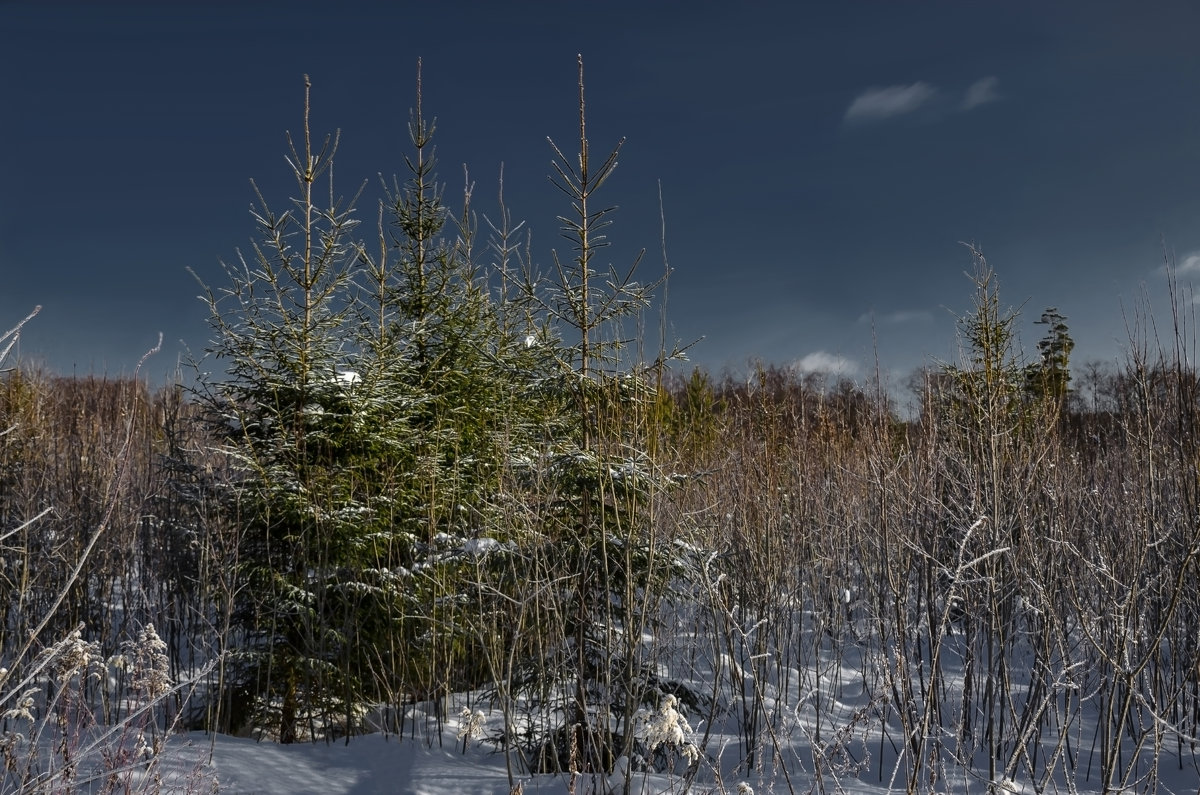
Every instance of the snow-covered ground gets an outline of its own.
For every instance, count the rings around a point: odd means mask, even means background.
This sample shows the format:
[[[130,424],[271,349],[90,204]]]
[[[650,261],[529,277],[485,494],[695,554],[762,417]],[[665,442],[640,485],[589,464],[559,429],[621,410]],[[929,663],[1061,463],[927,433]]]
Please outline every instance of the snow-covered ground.
[[[687,709],[670,695],[640,720],[642,747],[662,747],[652,765],[618,760],[617,771],[604,780],[525,772],[499,746],[504,721],[480,693],[454,695],[444,707],[447,717],[439,722],[428,704],[408,710],[406,735],[372,733],[339,740],[281,745],[271,741],[194,732],[172,734],[151,765],[144,761],[162,730],[94,727],[70,739],[78,763],[66,787],[57,779],[21,789],[17,779],[0,771],[0,792],[140,792],[235,793],[242,795],[421,793],[425,795],[620,792],[639,793],[858,793],[869,795],[897,792],[996,793],[1103,793],[1097,744],[1104,741],[1096,726],[1104,702],[1086,694],[1065,700],[1058,721],[1067,728],[1031,739],[1029,755],[1000,760],[995,780],[987,779],[988,759],[976,744],[959,745],[952,727],[937,727],[920,747],[926,760],[917,785],[909,790],[910,751],[887,697],[881,696],[890,658],[868,644],[833,642],[828,636],[811,646],[807,664],[758,677],[750,660],[719,655],[721,668],[743,682],[741,694],[726,681],[717,700]],[[1132,771],[1127,789],[1113,788],[1111,792],[1199,793],[1200,755],[1181,733],[1165,732],[1157,743],[1139,749],[1125,742],[1120,763]],[[948,704],[959,698],[963,680],[955,652],[961,636],[949,634],[942,659]],[[60,733],[46,724],[37,767],[61,769]],[[757,743],[747,758],[746,707],[762,713]],[[692,692],[703,691],[718,673],[707,665],[693,669]],[[4,735],[21,728],[21,719],[5,713]],[[148,728],[144,713],[134,712],[130,719]],[[1013,690],[1020,698],[1025,689],[1016,681]]]
[[[511,790],[502,755],[496,753],[485,744],[475,743],[464,754],[452,736],[447,736],[445,746],[429,748],[427,743],[375,734],[356,738],[349,742],[282,745],[232,737],[193,735],[176,739],[164,758],[164,780],[185,784],[196,779],[197,763],[204,765],[205,780],[216,782],[220,792],[241,795],[310,795],[394,793],[398,795],[507,795]],[[684,793],[682,777],[639,773],[631,776],[633,793]],[[515,779],[525,793],[556,795],[570,791],[565,777],[516,775]],[[785,785],[735,779],[726,783],[726,791],[737,794],[739,783],[748,783],[755,792],[788,791]],[[598,791],[598,782],[577,778],[574,791],[580,793]],[[722,791],[710,783],[694,785],[691,791],[701,793]],[[876,787],[857,785],[845,791],[868,792],[881,791]],[[613,775],[607,783],[620,793],[622,778]],[[796,791],[809,792],[813,782],[797,782]]]
[[[446,721],[439,743],[435,734],[416,739],[374,733],[340,741],[280,745],[273,742],[200,733],[174,735],[159,760],[158,773],[166,791],[235,793],[241,795],[412,793],[426,795],[478,794],[623,792],[625,778],[618,772],[602,782],[579,776],[572,782],[566,776],[530,775],[514,771],[511,784],[504,755],[486,738],[471,739],[464,747],[457,718]],[[826,764],[816,765],[810,726],[798,717],[789,733],[780,728],[778,755],[786,763],[781,766],[759,763],[748,775],[738,756],[738,736],[709,731],[700,763],[691,778],[681,753],[672,773],[630,772],[628,793],[802,793],[841,792],[868,795],[907,791],[903,760],[884,750],[891,743],[878,725],[858,725],[853,700],[849,703],[831,705],[830,713],[847,716],[845,735],[854,738],[835,751],[838,725],[825,724]],[[1040,785],[1020,777],[989,782],[981,773],[946,764],[934,783],[923,780],[915,792],[980,793],[1104,793],[1096,766],[1087,762],[1084,748],[1074,780],[1055,776]],[[1144,778],[1123,792],[1200,793],[1200,774],[1190,756],[1182,761],[1168,750],[1159,758],[1157,779]],[[686,741],[699,742],[704,732],[691,726]],[[1078,735],[1086,741],[1091,728],[1085,725]]]
[[[243,795],[266,795],[350,793],[465,793],[509,793],[509,788],[502,758],[476,746],[464,754],[452,747],[432,748],[423,743],[375,734],[355,738],[348,744],[343,742],[283,745],[225,736],[191,736],[181,742],[177,759],[170,762],[182,776],[192,753],[206,759],[211,749],[211,768],[221,792]],[[546,792],[563,791],[560,785],[557,790],[548,784]]]
[[[702,617],[679,608],[641,641],[660,654],[645,672],[647,689],[656,695],[628,726],[637,738],[632,762],[622,757],[607,778],[529,773],[503,746],[504,716],[486,691],[452,694],[444,702],[409,704],[403,714],[404,734],[367,733],[343,739],[284,745],[265,740],[162,729],[185,715],[165,694],[165,646],[150,629],[123,655],[105,660],[75,632],[43,665],[57,676],[57,688],[43,682],[0,704],[0,792],[238,793],[245,795],[368,793],[685,793],[962,793],[1200,793],[1200,750],[1183,699],[1197,692],[1188,679],[1163,696],[1158,689],[1120,690],[1120,680],[1087,664],[1083,656],[1039,659],[1024,639],[1013,643],[996,712],[996,742],[988,736],[987,692],[971,669],[972,637],[948,618],[934,633],[917,632],[907,658],[872,634],[850,599],[843,599],[845,621],[831,623],[812,606],[779,600],[774,622],[802,628],[761,652],[750,642],[767,624],[750,616],[745,625],[731,624],[724,639],[708,636]],[[508,738],[523,738],[527,727],[563,727],[565,690],[510,701]],[[389,711],[365,713],[360,725],[375,726]],[[178,692],[202,700],[204,688],[178,684]],[[1125,693],[1124,717],[1113,723],[1111,709]],[[198,686],[210,670],[202,667],[192,674]],[[97,693],[100,682],[108,682],[110,697]],[[1103,776],[1121,783],[1105,790]],[[104,726],[101,713],[117,724]]]
[[[283,745],[224,736],[192,735],[176,738],[163,760],[163,782],[173,789],[208,792],[214,781],[220,792],[241,795],[313,795],[393,793],[397,795],[505,795],[511,792],[502,756],[477,742],[464,754],[449,735],[443,748],[430,748],[426,743],[375,734],[356,738],[350,742]],[[780,778],[734,777],[719,785],[711,780],[711,775],[687,788],[681,776],[633,774],[632,793],[740,793],[739,785],[748,786],[754,793],[786,792],[841,792],[871,795],[905,791],[906,781],[873,775],[824,782],[824,791],[812,775],[792,776],[790,783]],[[1195,771],[1177,770],[1165,765],[1156,791],[1164,793],[1195,793],[1200,790],[1200,780]],[[523,792],[556,795],[570,792],[566,779],[543,775],[515,777]],[[987,781],[960,776],[935,788],[938,792],[987,793]],[[1036,790],[1026,782],[1012,781],[994,790],[1033,794]],[[1066,787],[1049,792],[1101,793],[1101,787],[1083,781],[1075,788]],[[574,785],[577,793],[597,791],[590,781],[579,778]],[[623,791],[617,777],[608,783]]]

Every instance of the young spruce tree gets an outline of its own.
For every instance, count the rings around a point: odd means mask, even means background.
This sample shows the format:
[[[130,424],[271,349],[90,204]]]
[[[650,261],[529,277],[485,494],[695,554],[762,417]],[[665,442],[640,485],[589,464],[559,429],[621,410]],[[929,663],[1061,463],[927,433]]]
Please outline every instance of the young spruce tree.
[[[200,396],[240,472],[228,492],[226,511],[239,525],[239,583],[234,601],[234,685],[253,709],[232,723],[252,722],[284,742],[357,728],[364,704],[402,704],[476,686],[484,674],[474,646],[489,636],[463,607],[472,595],[472,549],[507,549],[512,531],[494,518],[501,505],[502,478],[514,458],[527,462],[563,403],[555,391],[542,388],[554,358],[527,342],[536,330],[507,321],[486,273],[474,261],[469,185],[458,218],[447,209],[434,172],[433,125],[424,118],[419,76],[406,178],[384,189],[376,251],[355,239],[354,202],[338,201],[331,182],[336,135],[315,152],[310,137],[307,84],[302,148],[292,147],[290,160],[299,193],[286,213],[274,214],[258,194],[260,239],[240,268],[227,268],[230,286],[208,295],[215,337],[210,353],[225,366],[221,374],[201,374]],[[318,199],[317,182],[329,179],[328,199]]]
[[[662,352],[648,364],[641,357],[639,334],[659,283],[642,283],[635,278],[641,254],[627,268],[597,267],[597,256],[608,244],[605,234],[614,207],[596,204],[595,193],[614,173],[622,141],[602,160],[593,160],[589,152],[582,57],[579,61],[579,150],[575,164],[551,141],[555,157],[552,183],[570,200],[571,212],[559,218],[572,252],[570,259],[553,254],[552,279],[534,297],[542,322],[558,342],[552,350],[560,394],[566,399],[565,426],[547,442],[540,482],[552,493],[549,535],[565,589],[559,596],[564,617],[560,652],[564,666],[553,685],[568,691],[567,730],[558,734],[558,757],[574,772],[606,772],[620,756],[630,756],[635,738],[635,714],[645,703],[656,704],[656,680],[647,666],[650,651],[643,640],[652,630],[670,574],[660,529],[654,520],[655,501],[669,485],[652,452],[651,418],[666,361],[679,357],[681,351]]]
[[[233,722],[250,722],[287,742],[316,733],[346,717],[368,690],[362,633],[378,625],[361,619],[396,597],[398,589],[389,573],[390,560],[403,545],[388,521],[388,476],[413,457],[412,442],[405,430],[414,398],[393,387],[394,369],[384,378],[378,357],[359,349],[354,276],[362,248],[352,239],[354,201],[344,202],[334,194],[332,169],[339,136],[332,136],[315,150],[309,124],[309,83],[306,77],[302,144],[289,141],[291,166],[298,192],[287,211],[274,213],[260,191],[253,213],[261,234],[249,259],[240,256],[240,268],[226,268],[230,285],[208,295],[215,338],[209,353],[225,366],[223,374],[201,374],[200,398],[223,432],[226,451],[239,465],[226,507],[239,521],[239,581],[233,611],[237,632],[232,641],[236,688],[251,710]],[[327,197],[318,189],[327,179]]]

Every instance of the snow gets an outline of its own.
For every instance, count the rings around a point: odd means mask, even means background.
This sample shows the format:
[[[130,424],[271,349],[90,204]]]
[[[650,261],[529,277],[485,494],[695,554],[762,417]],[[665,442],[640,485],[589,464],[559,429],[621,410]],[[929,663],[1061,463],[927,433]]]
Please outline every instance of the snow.
[[[637,714],[634,725],[652,765],[635,754],[616,760],[615,771],[603,781],[523,772],[495,740],[504,729],[504,714],[492,707],[485,692],[455,693],[440,701],[407,706],[403,735],[376,733],[338,740],[287,745],[197,732],[173,734],[148,771],[141,750],[150,745],[139,730],[117,729],[85,748],[81,792],[100,792],[107,777],[100,757],[121,751],[133,792],[152,792],[160,780],[163,792],[294,793],[487,793],[549,793],[623,792],[626,776],[632,793],[685,793],[710,794],[800,792],[881,795],[905,791],[914,756],[898,719],[890,677],[901,668],[894,649],[882,645],[862,619],[843,611],[855,594],[841,588],[828,590],[820,603],[781,600],[779,613],[741,620],[728,612],[728,636],[715,646],[698,608],[676,604],[660,626],[674,629],[642,633],[642,644],[658,649],[652,660],[659,700]],[[993,766],[981,744],[959,744],[952,722],[929,724],[928,733],[916,739],[922,763],[916,791],[973,794],[1103,792],[1096,746],[1105,702],[1102,688],[1088,678],[1082,661],[1062,660],[1040,702],[1061,716],[1045,723],[1042,737],[1021,736],[1018,747],[1030,749],[1028,758],[1017,754],[1011,741]],[[1183,728],[1164,726],[1161,745],[1155,755],[1144,745],[1118,764],[1133,762],[1130,792],[1195,793],[1200,779],[1200,754]],[[958,715],[969,677],[963,666],[969,639],[961,632],[936,635],[945,710]],[[1010,675],[1014,711],[1030,697],[1036,661],[1027,650],[1014,652]],[[778,659],[757,649],[761,636],[802,617],[804,630]],[[485,536],[465,540],[444,533],[436,540],[457,554],[490,554],[505,545]],[[514,725],[544,721],[555,710],[522,712],[530,706],[517,697],[511,706]],[[748,761],[746,721],[759,719],[753,761]],[[8,729],[20,729],[33,721],[16,713],[23,703],[11,702]],[[908,669],[928,678],[928,658],[906,662]],[[1133,712],[1135,720],[1166,720],[1143,705]],[[52,724],[42,745],[55,756]],[[704,566],[705,577],[715,584],[723,578]],[[1133,743],[1123,741],[1122,754],[1135,751]]]
[[[195,734],[175,739],[163,756],[164,778],[167,782],[185,782],[201,764],[210,783],[214,776],[220,792],[238,795],[315,795],[393,793],[397,795],[507,795],[511,790],[502,757],[486,745],[473,744],[464,755],[461,744],[448,739],[441,747],[430,747],[423,742],[376,734],[358,737],[349,742],[282,745],[220,735],[207,736]],[[566,794],[566,781],[550,776],[517,776],[525,793]],[[663,776],[648,776],[645,787],[634,792],[669,792],[670,782]],[[577,792],[587,791],[587,787],[579,786]]]
[[[261,795],[325,795],[331,793],[405,793],[434,795],[440,793],[487,794],[508,792],[509,788],[503,765],[496,766],[497,758],[475,747],[464,756],[458,747],[430,748],[419,742],[376,734],[355,738],[350,742],[283,745],[224,736],[213,737],[213,766],[222,793],[239,793]]]
[[[653,771],[639,758],[617,760],[615,773],[602,780],[524,773],[496,742],[505,718],[481,692],[452,694],[437,710],[411,705],[403,722],[405,735],[374,733],[333,741],[286,745],[199,732],[172,735],[156,769],[166,791],[242,793],[246,795],[409,793],[428,795],[511,793],[518,784],[522,793],[622,792],[627,775],[631,793],[689,793],[719,795],[738,793],[844,793],[883,795],[905,791],[912,758],[888,691],[887,676],[898,665],[893,654],[851,621],[840,629],[819,622],[811,607],[795,606],[808,628],[793,653],[779,667],[753,651],[753,640],[789,615],[738,625],[724,649],[705,641],[698,617],[683,610],[673,616],[673,631],[643,636],[644,643],[689,651],[686,668],[669,651],[656,661],[659,683],[684,686],[693,693],[712,693],[712,681],[721,682],[718,701],[696,706],[665,691],[660,703],[638,714],[638,734],[655,755]],[[1016,793],[1098,793],[1103,791],[1093,745],[1104,704],[1067,679],[1076,675],[1076,666],[1064,667],[1062,687],[1071,689],[1069,760],[1054,755],[1059,737],[1048,734],[1031,744],[1037,770],[1000,758],[995,781],[987,780],[988,759],[977,745],[958,749],[953,733],[935,724],[921,742],[922,754],[943,754],[934,771],[924,765],[916,791],[974,795]],[[1149,765],[1138,764],[1131,792],[1196,793],[1200,758],[1185,741],[1165,741],[1156,760],[1158,780],[1148,776]],[[941,662],[948,710],[963,693],[966,675],[961,664],[964,636],[948,632],[941,640]],[[752,764],[747,765],[743,720],[756,711],[771,724]],[[467,554],[483,554],[498,548],[494,538],[457,539],[448,535],[439,540]],[[1018,655],[1012,671],[1014,697],[1020,700],[1030,693],[1022,664],[1031,671],[1035,663]],[[848,594],[840,588],[829,593],[831,603],[844,605]],[[971,761],[970,770],[952,763],[958,752]],[[1051,775],[1043,776],[1045,760],[1053,758]]]
[[[131,792],[163,792],[230,793],[242,795],[363,795],[389,793],[420,795],[504,795],[517,783],[524,795],[623,791],[623,773],[628,771],[631,794],[692,792],[698,794],[843,792],[858,795],[887,795],[905,790],[903,753],[885,752],[886,738],[869,716],[871,696],[861,681],[862,660],[847,657],[838,665],[827,659],[808,670],[790,670],[789,679],[805,683],[807,696],[780,711],[773,688],[764,688],[763,708],[780,717],[772,731],[779,743],[777,752],[789,769],[787,776],[761,760],[750,772],[741,765],[740,739],[730,726],[706,726],[704,714],[683,715],[679,702],[668,695],[655,713],[643,716],[642,729],[653,745],[664,744],[675,762],[671,772],[644,772],[623,757],[606,781],[576,776],[573,790],[567,776],[529,775],[514,769],[510,780],[504,755],[490,738],[503,723],[501,715],[480,702],[478,694],[457,695],[439,732],[430,721],[417,720],[417,736],[375,733],[334,741],[281,745],[268,741],[197,732],[172,734],[151,768],[136,755],[124,773]],[[1085,774],[1086,758],[1079,758],[1080,769],[1074,783],[1054,781],[1041,792],[1022,772],[1012,778],[1000,776],[990,787],[982,775],[953,767],[942,768],[935,786],[923,780],[917,792],[974,793],[1100,793],[1097,770]],[[1147,790],[1143,781],[1133,792],[1196,793],[1200,774],[1186,750],[1183,761],[1164,750],[1156,788]],[[102,792],[106,777],[94,753],[80,768],[79,792]],[[133,732],[96,744],[142,748]],[[819,714],[815,707],[815,697],[824,698]],[[1079,734],[1090,736],[1090,725]]]
[[[492,725],[501,723],[499,714],[465,708],[444,724],[441,734],[432,733],[415,738],[375,733],[344,740],[286,745],[197,732],[173,736],[159,760],[159,773],[167,791],[209,792],[215,784],[219,792],[250,795],[390,793],[420,795],[502,795],[513,791],[503,754],[485,736]],[[904,761],[889,753],[886,763],[881,760],[883,736],[874,728],[856,723],[866,696],[850,686],[827,706],[828,715],[844,715],[841,724],[825,725],[825,743],[814,739],[810,711],[794,709],[793,719],[779,724],[780,754],[789,761],[790,779],[762,764],[751,774],[735,770],[738,764],[738,737],[715,730],[708,738],[694,783],[685,780],[686,753],[675,754],[678,761],[673,773],[650,773],[631,771],[631,793],[707,793],[841,792],[862,795],[882,795],[905,791]],[[958,793],[1036,793],[1036,787],[1021,777],[997,779],[991,786],[980,775],[949,767],[932,790],[926,781],[916,791]],[[705,727],[692,728],[675,709],[677,702],[667,699],[647,729],[681,748],[699,740]],[[1194,765],[1164,758],[1156,793],[1195,793],[1199,777]],[[561,795],[572,791],[566,776],[523,774],[514,769],[512,780],[526,793]],[[577,776],[573,792],[623,791],[620,772],[630,768],[624,757],[606,782]],[[1046,792],[1101,793],[1097,775],[1082,776],[1072,785],[1053,784]],[[849,666],[829,676],[852,676]]]

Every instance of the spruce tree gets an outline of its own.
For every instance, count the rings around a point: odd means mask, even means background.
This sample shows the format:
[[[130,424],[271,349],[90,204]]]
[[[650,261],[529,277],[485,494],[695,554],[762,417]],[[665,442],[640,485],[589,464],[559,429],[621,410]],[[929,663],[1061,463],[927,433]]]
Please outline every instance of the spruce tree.
[[[1061,409],[1068,395],[1071,377],[1069,369],[1070,355],[1074,347],[1074,342],[1070,335],[1065,316],[1055,307],[1046,308],[1036,324],[1046,326],[1046,332],[1038,344],[1040,360],[1027,369],[1027,387],[1032,397],[1050,400],[1057,408]]]
[[[479,600],[476,561],[463,550],[487,548],[503,554],[518,531],[501,520],[505,476],[516,462],[528,462],[562,401],[544,385],[552,359],[528,340],[537,337],[527,312],[517,312],[497,290],[498,273],[478,261],[470,183],[464,187],[462,210],[451,213],[436,175],[435,124],[424,115],[419,65],[416,102],[409,125],[410,153],[405,159],[407,177],[385,186],[378,254],[363,254],[365,327],[375,331],[369,344],[400,386],[402,393],[417,396],[408,418],[412,459],[394,486],[393,524],[403,532],[411,554],[403,561],[410,600],[404,607],[406,665],[394,669],[415,691],[433,695],[475,686],[484,675],[476,645],[496,628],[477,626],[481,613],[465,609]]]
[[[235,685],[254,707],[245,717],[287,742],[332,730],[354,732],[360,706],[388,701],[395,706],[477,685],[484,674],[474,647],[488,634],[463,607],[477,592],[469,549],[508,542],[519,531],[498,521],[507,474],[533,460],[547,434],[555,435],[564,402],[552,383],[553,345],[537,346],[531,311],[506,311],[489,272],[476,262],[469,188],[458,216],[449,210],[436,179],[432,124],[424,118],[419,76],[409,134],[413,153],[405,159],[408,175],[384,188],[376,249],[355,239],[354,201],[338,201],[331,182],[336,135],[313,151],[306,86],[303,147],[293,147],[289,158],[299,192],[289,212],[273,213],[260,193],[254,215],[261,232],[250,259],[227,271],[229,286],[208,295],[215,338],[210,353],[224,371],[200,375],[199,395],[239,472],[225,499],[225,514],[238,523],[239,586],[233,608]],[[328,203],[318,204],[316,183],[329,179]]]
[[[551,141],[555,159],[551,182],[567,197],[572,211],[560,217],[562,237],[570,242],[570,257],[552,251],[552,276],[536,289],[534,279],[525,280],[544,326],[558,343],[552,348],[559,392],[566,401],[557,436],[547,439],[539,483],[552,494],[552,510],[544,514],[553,548],[549,551],[566,589],[558,594],[564,617],[559,652],[564,668],[552,682],[541,682],[568,691],[567,725],[556,741],[559,759],[581,772],[609,771],[617,757],[630,754],[635,737],[634,718],[638,708],[652,700],[653,678],[647,671],[648,652],[642,640],[654,624],[670,571],[653,518],[653,502],[669,485],[653,454],[651,419],[658,404],[657,394],[666,362],[681,356],[680,350],[664,351],[648,363],[641,358],[639,332],[660,281],[642,282],[636,278],[642,253],[627,267],[599,267],[597,257],[608,245],[606,235],[615,207],[596,204],[596,193],[615,172],[623,140],[602,160],[593,160],[589,151],[582,57],[579,61],[579,152],[573,160]]]
[[[402,361],[389,360],[363,344],[355,278],[363,247],[354,238],[354,201],[340,201],[334,191],[331,171],[339,137],[330,136],[315,150],[309,124],[309,84],[306,78],[302,144],[290,144],[289,159],[298,192],[287,212],[275,213],[259,191],[253,214],[260,232],[249,257],[226,269],[230,285],[208,294],[215,339],[209,352],[224,372],[200,374],[199,397],[223,435],[225,452],[236,462],[238,473],[227,494],[226,511],[238,521],[239,584],[232,613],[237,630],[233,666],[236,687],[252,706],[245,718],[290,742],[335,724],[348,725],[355,705],[372,694],[371,672],[377,669],[376,649],[390,628],[380,618],[406,597],[396,577],[396,566],[411,556],[411,541],[393,521],[394,474],[407,470],[417,451],[409,429],[419,397],[406,391]],[[317,193],[328,179],[328,196]]]

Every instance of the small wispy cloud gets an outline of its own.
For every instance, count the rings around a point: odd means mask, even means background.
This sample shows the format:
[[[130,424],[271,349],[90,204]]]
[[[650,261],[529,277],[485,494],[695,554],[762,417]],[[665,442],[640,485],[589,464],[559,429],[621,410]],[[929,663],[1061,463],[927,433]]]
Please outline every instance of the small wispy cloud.
[[[881,88],[877,87],[868,89],[855,98],[846,111],[844,121],[848,123],[858,123],[879,121],[914,112],[932,100],[937,95],[937,90],[927,83],[920,81],[909,85],[898,85]]]
[[[1200,274],[1200,252],[1192,252],[1176,262],[1175,271],[1177,275],[1191,275]]]
[[[839,377],[848,377],[857,373],[860,369],[857,362],[846,357],[829,353],[825,351],[815,351],[793,362],[791,366],[794,371],[801,373],[819,373]]]
[[[967,90],[960,105],[963,111],[968,111],[980,106],[997,101],[1001,98],[997,90],[999,80],[993,76],[988,76],[975,81]]]
[[[1185,280],[1190,283],[1200,277],[1200,251],[1193,251],[1182,256],[1172,255],[1152,270],[1155,275],[1162,278],[1174,277],[1181,280]]]
[[[930,312],[923,310],[901,310],[885,314],[865,313],[858,318],[858,324],[889,325],[897,325],[930,321],[934,318]]]
[[[953,107],[952,101],[947,101],[955,92],[946,95],[935,86],[923,81],[919,81],[912,84],[870,88],[862,92],[851,103],[844,114],[844,123],[851,124],[878,122],[913,113],[929,106],[935,106],[935,116],[942,116]],[[994,76],[987,76],[977,80],[968,87],[958,103],[958,110],[964,112],[998,101],[1002,98],[998,90],[999,80]]]

